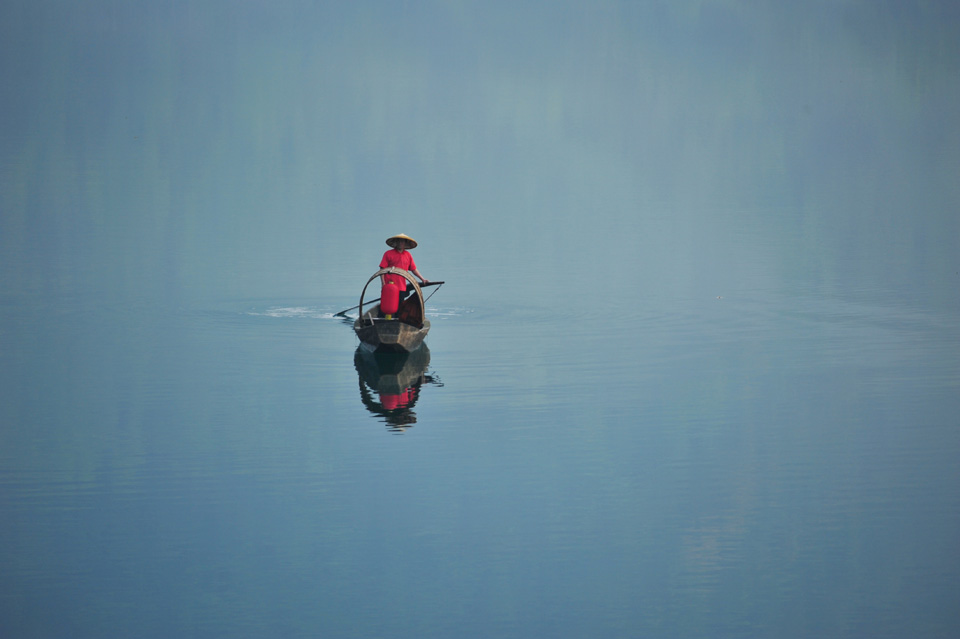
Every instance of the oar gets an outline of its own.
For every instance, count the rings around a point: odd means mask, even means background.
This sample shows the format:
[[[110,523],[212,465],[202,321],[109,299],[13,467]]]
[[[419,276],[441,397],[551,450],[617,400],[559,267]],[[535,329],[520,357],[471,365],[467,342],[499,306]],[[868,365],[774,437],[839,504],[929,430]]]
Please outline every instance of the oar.
[[[432,281],[425,284],[420,284],[421,289],[427,287],[441,285],[445,283],[444,281]],[[334,315],[336,317],[343,316],[349,311],[356,309],[361,306],[358,304],[339,312]],[[381,300],[377,298],[364,303],[372,304]],[[411,285],[407,290],[408,292],[413,290]]]

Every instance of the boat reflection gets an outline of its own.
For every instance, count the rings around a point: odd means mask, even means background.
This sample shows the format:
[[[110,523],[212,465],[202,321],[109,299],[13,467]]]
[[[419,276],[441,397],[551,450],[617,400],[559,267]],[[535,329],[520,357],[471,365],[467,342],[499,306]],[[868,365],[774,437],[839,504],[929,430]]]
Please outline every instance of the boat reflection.
[[[358,373],[361,401],[371,413],[386,422],[388,429],[394,432],[402,432],[417,422],[417,416],[413,409],[419,398],[421,387],[425,384],[443,385],[439,379],[425,373],[430,361],[430,352],[425,343],[411,353],[372,353],[360,346],[355,353],[354,363]]]

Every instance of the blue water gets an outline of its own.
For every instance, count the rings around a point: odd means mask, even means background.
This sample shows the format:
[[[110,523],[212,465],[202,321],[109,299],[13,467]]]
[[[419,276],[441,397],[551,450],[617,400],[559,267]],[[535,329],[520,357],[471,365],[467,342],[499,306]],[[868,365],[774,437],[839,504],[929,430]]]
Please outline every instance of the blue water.
[[[1,616],[7,636],[565,636],[699,636],[948,636],[955,620],[958,437],[956,426],[959,330],[948,318],[904,308],[823,298],[733,299],[725,296],[601,318],[518,305],[471,308],[439,304],[432,308],[429,364],[413,376],[418,396],[396,424],[354,366],[356,339],[333,307],[225,300],[214,308],[125,310],[42,304],[4,311],[3,575]]]
[[[143,6],[97,0],[83,10],[53,2],[3,3],[0,64],[10,86],[0,104],[0,637],[954,637],[960,628],[960,296],[960,195],[956,11],[948,3],[782,6],[717,3],[486,6],[470,3],[340,4],[183,3]],[[428,302],[428,348],[407,362],[364,359],[343,310],[355,304],[392,234],[417,237],[416,264],[427,278],[446,281]]]

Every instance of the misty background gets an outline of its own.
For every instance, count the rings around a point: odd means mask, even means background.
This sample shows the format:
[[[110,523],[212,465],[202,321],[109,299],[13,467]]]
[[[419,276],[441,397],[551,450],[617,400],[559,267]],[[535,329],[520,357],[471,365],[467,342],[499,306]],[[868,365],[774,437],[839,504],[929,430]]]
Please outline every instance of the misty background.
[[[426,277],[456,281],[465,296],[489,295],[492,282],[546,297],[569,290],[596,304],[612,284],[641,296],[714,296],[759,289],[794,291],[811,287],[831,293],[871,290],[956,312],[958,279],[959,9],[949,2],[672,3],[268,2],[44,2],[4,2],[0,23],[2,217],[3,288],[7,296],[30,290],[52,295],[106,288],[124,297],[162,297],[164,302],[272,296],[349,301],[378,260],[384,236],[404,231],[422,242],[417,256]]]

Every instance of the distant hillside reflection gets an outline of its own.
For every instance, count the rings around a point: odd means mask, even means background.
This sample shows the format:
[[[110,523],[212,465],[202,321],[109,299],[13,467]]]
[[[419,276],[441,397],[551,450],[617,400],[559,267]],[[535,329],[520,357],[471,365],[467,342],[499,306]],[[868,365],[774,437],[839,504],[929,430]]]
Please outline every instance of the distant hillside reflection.
[[[361,399],[364,405],[371,413],[384,421],[392,432],[403,432],[417,422],[417,416],[413,409],[419,398],[421,389],[424,384],[442,385],[439,379],[425,373],[430,361],[430,351],[425,343],[411,354],[373,354],[360,347],[356,350],[354,361],[358,374]]]

